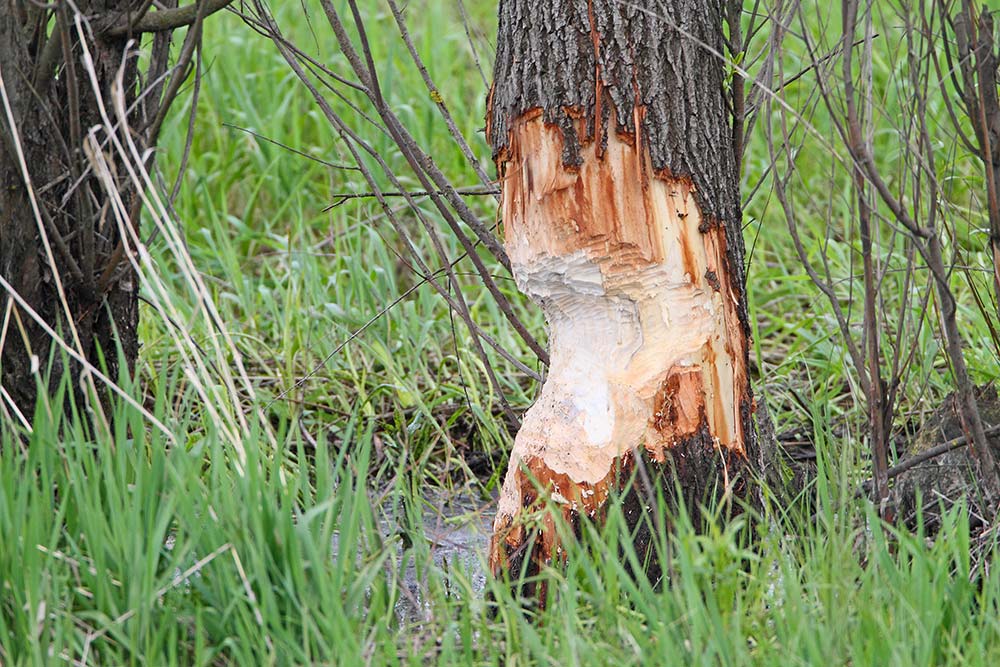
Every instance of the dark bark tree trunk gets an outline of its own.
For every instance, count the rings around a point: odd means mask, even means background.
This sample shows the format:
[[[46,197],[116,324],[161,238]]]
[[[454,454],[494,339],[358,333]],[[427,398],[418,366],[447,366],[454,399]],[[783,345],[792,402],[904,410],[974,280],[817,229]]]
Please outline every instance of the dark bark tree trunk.
[[[78,38],[67,6],[56,12],[56,30],[47,30],[48,13],[35,5],[7,0],[0,16],[0,66],[28,173],[65,293],[66,301],[86,357],[99,367],[97,350],[102,350],[109,377],[118,378],[118,344],[130,371],[137,352],[137,280],[120,250],[115,253],[121,241],[105,195],[93,173],[80,180],[87,167],[83,146],[86,130],[102,123],[96,97],[83,70]],[[54,271],[48,259],[7,116],[3,118],[0,154],[0,274],[45,321],[71,342],[70,326],[58,295]],[[38,370],[45,372],[52,344],[44,330],[3,293],[4,311],[10,302],[15,318],[9,318],[2,353],[2,384],[20,411],[30,419],[35,401]],[[121,66],[128,105],[133,102],[136,79],[135,57],[125,59],[127,35],[105,39],[100,37],[91,45],[95,69],[104,99],[110,100],[111,84]],[[125,9],[133,3],[111,0],[79,3],[84,15]],[[69,369],[61,368],[61,356],[55,353],[51,377],[58,379],[68,370],[76,388],[80,366],[74,362]],[[126,206],[133,206],[135,191],[125,182],[120,189]],[[74,62],[60,68],[64,36]]]
[[[120,86],[128,113],[127,129],[141,153],[154,146],[163,118],[180,82],[190,73],[192,47],[204,16],[223,7],[229,0],[206,0],[179,8],[174,0],[158,11],[142,0],[85,0],[38,3],[23,0],[0,0],[0,74],[11,111],[0,106],[0,275],[10,286],[0,291],[0,419],[19,413],[30,421],[39,384],[52,358],[51,378],[57,382],[68,373],[73,387],[79,391],[82,366],[74,361],[65,369],[48,333],[13,297],[12,291],[75,348],[76,337],[83,356],[115,381],[121,372],[131,373],[137,356],[138,282],[127,258],[130,241],[122,236],[108,192],[91,169],[87,154],[96,138],[110,166],[129,224],[138,226],[140,198],[101,128],[88,137],[92,127],[104,125],[100,105],[102,101],[113,123],[113,86]],[[128,53],[130,39],[140,39],[144,33],[155,33],[149,67],[142,77],[137,67],[136,41]],[[193,23],[175,69],[168,68],[171,29]],[[81,26],[93,66],[91,74],[80,37]],[[59,294],[60,283],[66,300],[64,305]],[[151,168],[152,153],[145,166]]]
[[[694,511],[705,503],[748,499],[755,486],[749,473],[758,465],[753,399],[748,376],[749,329],[746,301],[737,151],[725,75],[723,28],[726,8],[722,0],[670,0],[658,3],[622,3],[615,0],[501,0],[495,80],[489,99],[487,128],[500,178],[505,242],[519,288],[544,308],[548,322],[551,365],[547,380],[518,433],[500,501],[489,561],[494,572],[534,572],[561,556],[554,523],[536,514],[548,501],[556,504],[572,527],[583,517],[600,520],[605,502],[639,472],[624,502],[640,556],[651,556],[651,527],[664,522],[643,520],[660,487],[672,505]],[[653,559],[646,571],[658,578],[660,565]]]

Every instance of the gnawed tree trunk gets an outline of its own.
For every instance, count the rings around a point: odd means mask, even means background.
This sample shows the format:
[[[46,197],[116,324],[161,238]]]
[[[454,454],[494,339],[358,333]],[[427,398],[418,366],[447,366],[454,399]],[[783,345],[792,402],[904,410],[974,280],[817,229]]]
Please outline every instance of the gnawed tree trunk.
[[[559,540],[551,518],[533,521],[547,501],[561,504],[563,517],[573,526],[584,516],[598,520],[608,496],[620,490],[639,464],[674,503],[677,482],[691,511],[706,502],[747,497],[753,486],[747,473],[755,461],[754,404],[748,377],[749,339],[736,159],[724,84],[723,1],[669,0],[650,10],[614,0],[503,0],[500,5],[498,53],[486,124],[501,182],[505,243],[519,288],[543,307],[548,322],[551,364],[546,382],[517,435],[500,501],[490,555],[492,571],[533,572],[559,556]],[[638,526],[649,501],[634,495],[626,501],[628,518]],[[647,521],[634,537],[641,556],[648,550],[651,538]]]

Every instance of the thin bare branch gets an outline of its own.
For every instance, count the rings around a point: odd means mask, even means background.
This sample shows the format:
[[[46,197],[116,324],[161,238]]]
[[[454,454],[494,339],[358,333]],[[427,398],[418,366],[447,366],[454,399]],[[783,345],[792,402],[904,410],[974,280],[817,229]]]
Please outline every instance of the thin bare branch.
[[[127,15],[120,21],[110,26],[105,30],[105,34],[112,37],[169,31],[189,26],[203,18],[223,9],[234,0],[200,0],[177,8],[145,12],[135,17]]]

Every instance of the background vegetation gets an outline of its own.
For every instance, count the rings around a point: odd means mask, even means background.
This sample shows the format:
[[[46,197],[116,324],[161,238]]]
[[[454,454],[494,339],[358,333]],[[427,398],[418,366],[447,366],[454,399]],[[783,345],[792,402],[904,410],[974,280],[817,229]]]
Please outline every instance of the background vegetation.
[[[158,217],[173,224],[148,243],[159,285],[144,292],[140,377],[128,389],[136,404],[117,404],[113,438],[94,437],[79,419],[63,419],[58,394],[30,419],[31,431],[7,422],[0,429],[0,664],[473,664],[997,664],[1000,656],[1000,581],[971,556],[963,512],[953,513],[936,541],[901,533],[891,545],[854,489],[867,474],[864,402],[829,305],[804,273],[771,190],[771,162],[762,131],[753,133],[743,170],[756,386],[788,447],[816,455],[815,505],[786,507],[699,535],[684,525],[668,541],[675,574],[660,591],[627,576],[628,545],[613,517],[603,532],[588,535],[568,570],[546,573],[555,596],[540,620],[522,611],[505,586],[483,580],[484,526],[503,465],[509,429],[464,326],[404,262],[400,240],[373,201],[337,197],[367,189],[338,139],[271,42],[226,11],[207,22],[191,145],[185,147],[196,85],[185,90],[163,132],[161,166],[167,181],[186,163],[177,200]],[[828,261],[843,303],[856,309],[857,240],[852,233],[850,180],[830,167],[832,127],[821,111],[814,82],[805,77],[782,92],[804,119],[792,194],[809,256]],[[411,34],[442,96],[483,164],[492,169],[481,130],[495,24],[493,2],[477,2],[444,1],[415,0],[405,10]],[[981,382],[996,377],[999,356],[974,290],[989,296],[980,168],[946,130],[945,109],[932,107],[941,158],[950,167],[947,249],[962,267],[955,280],[972,374]],[[366,22],[387,102],[455,183],[477,181],[451,141],[385,7],[371,1]],[[935,328],[912,329],[913,357],[899,409],[900,433],[915,429],[952,389]],[[882,41],[873,63],[878,110],[886,118],[903,118],[902,44],[894,13],[874,14]],[[271,8],[287,36],[332,70],[344,65],[334,40],[298,2]],[[536,364],[473,275],[462,286],[478,324],[531,367]],[[538,384],[507,360],[492,358],[509,401],[520,411],[529,404]],[[918,302],[929,281],[890,280],[885,281],[885,309]],[[904,149],[890,128],[877,137],[879,163],[889,174],[903,173]],[[801,31],[821,39],[840,23],[824,3],[809,4]],[[543,336],[541,317],[520,301],[511,280],[499,282],[538,337]],[[374,129],[365,137],[387,161],[403,163],[393,143]],[[494,201],[483,195],[468,199],[484,220],[494,219]],[[888,231],[880,249],[890,266],[894,245]],[[448,548],[457,530],[473,547]],[[747,546],[750,522],[761,536],[758,546]],[[795,65],[795,42],[790,42],[786,67]],[[218,310],[217,320],[204,316],[209,300]],[[800,46],[800,68],[812,61]]]

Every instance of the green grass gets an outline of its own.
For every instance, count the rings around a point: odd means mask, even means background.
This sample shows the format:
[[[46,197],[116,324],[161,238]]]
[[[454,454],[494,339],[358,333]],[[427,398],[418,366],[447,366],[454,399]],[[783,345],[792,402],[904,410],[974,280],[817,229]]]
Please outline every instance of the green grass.
[[[828,305],[800,269],[779,210],[766,189],[746,207],[757,386],[780,427],[808,431],[821,453],[815,513],[777,512],[698,534],[682,523],[669,540],[674,576],[661,591],[631,579],[619,517],[571,547],[568,569],[544,573],[553,594],[541,619],[522,612],[505,585],[486,583],[496,607],[476,584],[478,568],[434,557],[439,547],[422,525],[434,503],[453,494],[487,504],[498,475],[473,476],[467,463],[476,456],[499,456],[509,444],[497,403],[467,333],[428,286],[419,287],[352,339],[352,335],[417,282],[396,257],[400,242],[374,203],[357,200],[324,212],[336,193],[367,189],[355,172],[328,168],[225,124],[243,127],[329,162],[347,162],[347,153],[271,44],[225,13],[207,22],[205,69],[190,162],[176,207],[186,246],[246,367],[253,390],[225,388],[213,369],[234,367],[235,353],[191,296],[181,258],[161,238],[151,248],[173,312],[169,320],[143,305],[141,371],[132,392],[173,433],[173,445],[134,408],[116,403],[113,437],[94,437],[76,420],[40,405],[25,447],[7,424],[0,428],[0,664],[397,664],[992,665],[1000,662],[1000,574],[979,572],[970,561],[967,526],[957,510],[932,545],[918,535],[882,536],[869,509],[851,499],[864,468],[864,407]],[[481,132],[485,92],[451,3],[413,1],[408,17],[418,47],[446,102],[485,165],[490,155]],[[793,188],[811,258],[828,257],[843,301],[857,300],[858,243],[848,228],[850,191],[841,175],[831,181],[822,160],[803,160]],[[455,183],[475,183],[381,8],[368,25],[390,104]],[[978,164],[941,150],[957,166],[948,188],[955,236],[947,242],[966,266],[987,266],[981,247],[982,207],[976,196]],[[917,351],[900,410],[917,415],[935,406],[951,387],[935,331],[926,326],[908,342]],[[344,65],[317,9],[307,26],[299,3],[275,3],[276,16],[290,35],[332,68]],[[996,377],[997,352],[984,343],[987,328],[962,276],[956,279],[972,369],[978,379]],[[533,361],[486,293],[468,276],[462,284],[478,323],[531,366]],[[168,178],[180,163],[191,90],[179,99],[163,134],[161,163]],[[877,62],[881,109],[899,115],[899,45],[890,44]],[[538,387],[508,362],[493,358],[510,402],[523,409]],[[492,49],[493,3],[469,3],[482,58]],[[750,192],[769,160],[759,133],[748,150],[743,191]],[[196,373],[179,353],[178,331],[186,331],[206,354]],[[541,315],[518,297],[511,280],[499,281],[536,334],[542,335]],[[879,135],[879,157],[890,172],[899,159],[897,142],[889,131]],[[374,132],[368,138],[395,167],[404,164],[391,142]],[[901,280],[890,277],[885,290],[887,318],[901,303]],[[790,105],[809,110],[805,82],[786,91]],[[820,136],[833,136],[822,112],[809,112]],[[493,219],[492,199],[471,201],[485,221]],[[240,427],[237,412],[250,405],[261,414]],[[805,137],[804,155],[824,155],[821,143]],[[885,239],[885,262],[900,262],[897,246]],[[985,295],[989,285],[979,272],[966,272]],[[416,612],[405,592],[414,585],[420,594]],[[760,541],[748,547],[751,527]]]
[[[603,529],[587,528],[582,545],[569,546],[569,568],[544,574],[553,593],[541,618],[523,612],[504,586],[490,583],[496,616],[462,564],[436,565],[421,529],[422,501],[414,492],[417,480],[389,463],[374,464],[372,431],[355,414],[341,439],[312,449],[298,436],[282,437],[286,454],[265,459],[263,442],[250,448],[244,475],[239,473],[224,438],[209,425],[193,449],[169,448],[133,408],[118,409],[116,447],[97,448],[78,426],[37,415],[35,433],[25,449],[6,437],[0,449],[0,571],[6,572],[0,606],[0,655],[6,664],[305,664],[661,664],[665,661],[699,665],[850,664],[896,665],[993,664],[1000,656],[999,583],[995,569],[977,584],[970,563],[967,527],[956,512],[946,523],[942,537],[929,548],[919,536],[899,535],[893,543],[866,528],[875,515],[841,501],[837,491],[824,495],[813,523],[779,513],[758,526],[760,544],[750,549],[744,521],[698,533],[681,522],[669,540],[674,576],[659,592],[626,574],[631,560],[617,507]],[[407,567],[421,573],[419,612],[401,613]]]

